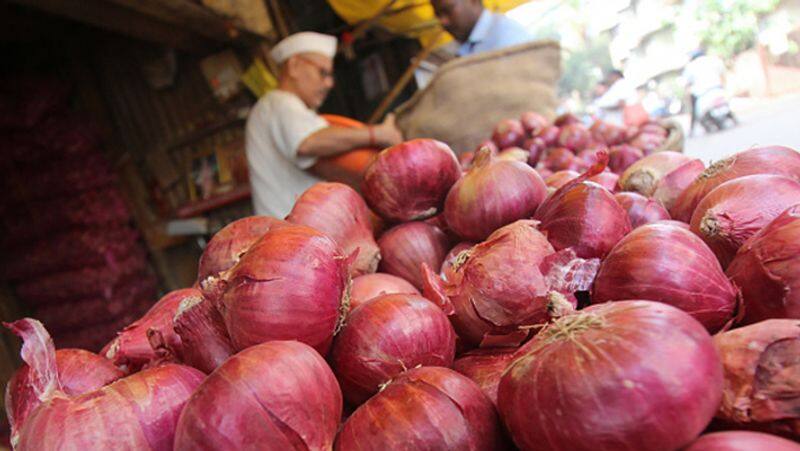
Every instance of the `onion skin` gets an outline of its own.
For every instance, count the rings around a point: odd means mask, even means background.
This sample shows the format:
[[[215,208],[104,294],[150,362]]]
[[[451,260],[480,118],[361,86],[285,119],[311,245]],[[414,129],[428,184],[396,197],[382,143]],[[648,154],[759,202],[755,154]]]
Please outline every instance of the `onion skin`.
[[[455,184],[447,195],[444,212],[447,223],[451,230],[464,240],[479,241],[484,239],[497,229],[516,220],[530,217],[548,193],[544,182],[536,171],[525,163],[513,161],[496,161],[489,151],[482,151],[477,156],[472,168]],[[429,265],[435,269],[440,266],[441,262],[437,265]]]
[[[257,448],[267,450],[331,450],[342,411],[342,395],[333,374],[323,358],[307,345],[294,341],[272,341],[251,347],[233,356],[208,377],[192,396],[181,414],[175,437],[175,450],[211,450]]]
[[[393,380],[378,394],[357,409],[344,424],[334,449],[338,451],[361,450],[383,451],[396,449],[423,450],[466,450],[485,451],[501,449],[502,434],[497,415],[490,401],[470,379],[448,368],[434,367],[422,367],[409,370]]]
[[[378,297],[360,306],[351,313],[345,326],[337,337],[331,355],[331,364],[342,388],[345,399],[354,406],[360,404],[379,391],[379,387],[405,370],[419,365],[428,366],[451,366],[454,358],[455,348],[455,333],[446,316],[438,307],[421,296],[405,294],[391,294]]]
[[[222,317],[218,310],[208,299],[193,297],[184,299],[179,306],[173,321],[173,329],[180,338],[180,347],[173,351],[177,356],[179,361],[209,374],[231,356],[235,351]]]
[[[381,271],[404,279],[412,283],[418,290],[422,288],[422,277],[420,271],[420,264],[425,263],[432,267],[440,268],[449,248],[449,240],[446,234],[439,228],[423,222],[416,221],[398,225],[387,231],[378,241],[383,257],[380,267]]]
[[[341,247],[345,254],[349,255],[358,250],[356,258],[351,268],[352,275],[356,276],[375,272],[381,257],[378,246],[373,236],[369,210],[363,198],[352,188],[342,183],[330,182],[320,182],[307,189],[296,201],[292,210],[285,220],[291,223],[305,225],[318,230],[328,235]]]
[[[705,169],[704,163],[699,158],[685,163],[667,174],[658,181],[651,197],[659,202],[668,210],[672,208],[680,195]]]
[[[473,247],[476,244],[472,242],[460,242],[451,249],[446,256],[440,268],[439,273],[443,280],[448,280],[448,275],[453,271],[453,267],[461,253]]]
[[[771,318],[787,318],[800,319],[800,206],[794,206],[785,211],[747,241],[739,250],[726,272],[736,286],[741,288],[745,311],[743,323],[748,324]]]
[[[269,231],[255,244],[229,272],[226,288],[221,300],[221,312],[235,349],[241,350],[250,346],[272,340],[297,340],[312,346],[321,354],[326,354],[340,319],[347,310],[348,287],[349,283],[348,260],[333,240],[315,229],[298,225],[290,225]]]
[[[726,159],[713,164],[697,177],[695,181],[684,190],[670,210],[671,217],[688,223],[697,206],[705,196],[718,186],[730,180],[744,176],[758,174],[772,174],[788,176],[800,181],[800,153],[790,148],[781,146],[769,146],[755,148],[740,152]]]
[[[500,413],[517,446],[522,450],[565,449],[578,450],[661,449],[668,450],[677,449],[695,439],[711,420],[719,404],[722,384],[722,369],[710,336],[700,324],[683,312],[668,305],[646,301],[625,301],[592,306],[562,318],[544,329],[526,345],[526,353],[509,366],[500,382],[498,401]]]
[[[666,209],[656,201],[645,197],[640,194],[631,192],[621,192],[614,195],[618,203],[626,210],[632,226],[634,228],[647,224],[663,220],[669,220],[670,216]]]
[[[660,180],[672,172],[693,159],[681,153],[668,151],[663,152],[658,152],[647,156],[635,162],[624,171],[620,177],[619,182],[620,188],[624,191],[630,191],[637,192],[647,197],[652,196],[658,186]]]
[[[453,151],[444,143],[429,139],[416,139],[382,150],[364,173],[362,192],[369,206],[385,218],[400,222],[425,219],[436,214],[440,209],[449,189],[461,176],[461,167]]]
[[[58,376],[63,392],[69,396],[75,396],[96,390],[124,376],[123,372],[112,364],[109,360],[86,350],[68,348],[55,351],[56,364]],[[10,378],[6,387],[5,401],[7,414],[13,435],[24,422],[28,415],[41,403],[36,394],[31,380],[32,376],[28,364],[23,364]]]
[[[376,297],[386,294],[406,293],[409,294],[420,294],[419,290],[406,280],[390,274],[382,273],[375,273],[355,277],[352,282],[350,298],[350,312],[359,306]]]
[[[199,290],[191,288],[172,291],[163,297],[142,317],[120,331],[115,339],[105,348],[102,354],[116,365],[134,372],[148,364],[153,363],[158,357],[148,337],[148,333],[158,333],[167,348],[175,349],[180,347],[180,337],[174,332],[172,321],[182,301],[188,298],[202,298],[202,294]]]
[[[516,348],[490,348],[488,349],[478,349],[470,351],[466,353],[454,361],[453,366],[454,370],[468,377],[476,383],[492,402],[496,407],[498,387],[503,373],[515,357]]]
[[[737,178],[719,186],[712,191],[699,203],[690,223],[692,231],[702,238],[714,252],[724,268],[728,266],[738,250],[747,240],[792,205],[800,203],[800,183],[785,176],[762,174]]]
[[[625,144],[613,146],[609,149],[609,162],[608,166],[611,171],[617,174],[621,174],[633,164],[644,156],[643,152],[638,148]]]
[[[717,332],[732,320],[738,304],[738,292],[726,277],[714,255],[701,239],[685,228],[667,223],[659,222],[638,227],[622,239],[602,262],[593,286],[592,303],[632,299],[644,299],[666,303],[685,311],[703,324],[712,333]]]
[[[631,225],[626,211],[618,204],[613,195],[599,184],[585,180],[602,172],[607,161],[607,154],[600,152],[601,161],[584,174],[561,187],[543,202],[537,210],[534,219],[540,221],[539,229],[546,234],[548,240],[556,251],[573,248],[577,256],[583,258],[604,258],[617,242],[631,230]]]
[[[772,435],[758,432],[744,431],[728,431],[726,432],[717,432],[703,435],[682,450],[685,451],[800,451],[800,445],[794,442]]]
[[[721,358],[725,377],[722,402],[717,417],[739,426],[751,427],[755,426],[778,433],[792,435],[800,439],[800,364],[796,361],[800,350],[800,320],[772,319],[718,334],[713,339]]]
[[[520,121],[515,119],[506,119],[499,122],[496,126],[493,132],[492,139],[499,149],[503,149],[521,145],[526,135],[526,131]]]

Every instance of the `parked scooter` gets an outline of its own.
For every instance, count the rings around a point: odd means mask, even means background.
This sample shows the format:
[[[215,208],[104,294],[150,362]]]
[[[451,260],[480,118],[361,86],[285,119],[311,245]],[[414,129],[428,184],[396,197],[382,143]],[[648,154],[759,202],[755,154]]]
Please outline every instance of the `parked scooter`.
[[[697,120],[702,126],[707,133],[712,133],[730,128],[734,126],[738,125],[738,120],[731,109],[724,90],[720,86],[707,91],[696,99],[695,104],[695,112]]]

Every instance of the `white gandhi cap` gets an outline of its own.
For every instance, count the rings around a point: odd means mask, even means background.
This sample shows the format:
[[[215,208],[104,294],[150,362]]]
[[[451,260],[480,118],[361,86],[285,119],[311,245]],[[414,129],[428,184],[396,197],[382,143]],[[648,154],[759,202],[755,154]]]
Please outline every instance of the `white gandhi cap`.
[[[337,41],[336,37],[329,35],[313,32],[299,32],[283,39],[271,50],[270,55],[276,63],[281,64],[292,56],[301,53],[319,53],[332,59],[336,54]]]

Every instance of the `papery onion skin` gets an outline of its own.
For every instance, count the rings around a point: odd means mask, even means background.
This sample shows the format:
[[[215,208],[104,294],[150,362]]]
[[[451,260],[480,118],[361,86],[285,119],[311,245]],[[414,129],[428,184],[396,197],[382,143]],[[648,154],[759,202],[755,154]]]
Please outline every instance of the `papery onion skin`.
[[[659,152],[647,156],[637,161],[627,168],[621,175],[619,181],[620,188],[624,191],[630,191],[637,192],[645,196],[650,197],[656,189],[660,180],[686,163],[692,160],[692,158],[681,153],[669,151]]]
[[[181,414],[175,437],[175,450],[210,450],[259,448],[278,451],[294,449],[319,450],[331,450],[342,411],[342,395],[334,375],[322,357],[309,346],[295,341],[272,341],[251,347],[231,357],[204,381],[192,396]]]
[[[784,176],[765,174],[759,174],[737,178],[720,185],[712,191],[699,203],[690,223],[692,231],[702,238],[714,252],[724,268],[728,266],[738,250],[747,240],[790,206],[800,203],[800,182]]]
[[[626,301],[592,306],[558,320],[538,334],[526,347],[528,351],[508,367],[500,383],[498,401],[500,413],[516,444],[522,450],[560,449],[581,450],[658,449],[676,449],[694,440],[713,417],[721,397],[722,369],[710,336],[698,322],[679,310],[664,304],[646,301]]]
[[[345,423],[337,439],[334,449],[338,451],[361,450],[383,451],[396,449],[423,450],[464,450],[487,451],[501,449],[502,434],[497,415],[490,401],[475,383],[466,377],[448,368],[436,367],[422,367],[409,370],[393,380],[378,394],[357,409]]]
[[[405,370],[419,365],[428,366],[451,366],[454,358],[455,348],[455,333],[446,315],[434,304],[419,295],[399,294],[389,294],[371,300],[352,311],[345,326],[336,338],[331,355],[331,364],[342,388],[345,399],[353,405],[358,405],[379,391],[379,387]]]
[[[633,228],[650,223],[670,219],[669,213],[661,204],[654,200],[646,198],[640,194],[632,192],[623,192],[615,194],[615,199],[627,212]]]
[[[450,249],[441,265],[439,273],[444,280],[448,280],[448,274],[450,274],[461,253],[473,247],[476,243],[472,242],[460,242]]]
[[[496,126],[493,132],[492,139],[499,149],[503,149],[521,145],[526,136],[526,132],[521,121],[514,119],[506,119],[499,122]]]
[[[722,402],[717,417],[740,427],[755,427],[800,438],[800,370],[800,365],[797,360],[800,350],[800,319],[773,319],[738,328],[715,335],[714,342],[722,361],[725,377]]]
[[[758,174],[772,174],[788,176],[800,181],[800,153],[790,148],[781,146],[765,146],[746,150],[711,165],[689,185],[679,197],[670,210],[671,217],[685,222],[689,222],[697,206],[704,197],[718,186],[730,180],[744,176]]]
[[[385,218],[394,221],[407,221],[424,219],[434,215],[439,211],[450,187],[461,177],[461,167],[453,151],[444,143],[429,139],[416,139],[399,144],[383,150],[367,169],[364,175],[362,192],[369,206]]]
[[[352,188],[342,183],[330,182],[320,182],[310,187],[298,198],[286,220],[291,223],[305,225],[321,231],[336,241],[346,255],[351,255],[357,248],[358,252],[356,259],[351,268],[352,275],[356,276],[375,272],[380,260],[379,248],[373,236],[369,210],[363,198]]]
[[[619,242],[603,261],[593,286],[592,303],[632,299],[644,299],[666,303],[685,311],[703,324],[712,333],[720,330],[733,319],[736,310],[738,292],[726,277],[714,255],[701,239],[685,228],[665,222],[657,222],[636,228]]]
[[[411,294],[420,294],[419,290],[406,280],[400,277],[385,273],[375,273],[355,277],[352,281],[350,300],[350,312],[362,304],[376,297],[386,294],[404,293]]]
[[[668,210],[672,208],[680,195],[705,169],[704,163],[698,159],[688,161],[667,174],[659,180],[651,197],[659,202]]]
[[[454,361],[453,366],[454,370],[468,377],[475,382],[488,397],[494,405],[497,405],[497,397],[498,387],[502,376],[505,370],[514,359],[516,348],[488,348],[486,349],[478,349],[467,352]]]
[[[771,318],[789,318],[800,319],[800,205],[789,208],[752,237],[740,248],[726,272],[731,279],[742,291],[745,313],[742,322],[747,324]]]
[[[173,320],[173,329],[180,338],[180,347],[173,350],[179,361],[209,374],[231,356],[235,351],[223,319],[217,308],[208,300],[201,297],[193,297],[183,299]]]
[[[416,221],[398,225],[387,231],[378,241],[383,257],[380,267],[381,272],[391,274],[402,278],[412,283],[418,290],[422,288],[422,277],[420,271],[420,265],[425,262],[430,266],[436,268],[440,267],[446,255],[450,245],[447,235],[438,227],[422,222]]]
[[[485,239],[495,230],[516,220],[530,217],[535,211],[546,195],[546,187],[544,182],[536,171],[524,163],[513,161],[496,161],[488,151],[480,151],[472,168],[459,181],[454,184],[447,196],[444,212],[448,227],[464,240],[477,241]],[[434,269],[440,266],[438,265],[431,265]]]
[[[230,271],[226,289],[221,300],[221,312],[235,349],[240,350],[266,341],[294,339],[310,345],[323,355],[327,352],[340,319],[347,312],[348,260],[333,240],[315,229],[298,225],[289,225],[268,232],[254,245]]]
[[[133,372],[156,360],[157,356],[148,338],[148,333],[152,330],[160,334],[163,341],[168,348],[173,349],[180,347],[180,337],[174,332],[172,321],[182,301],[187,298],[202,298],[202,294],[199,290],[191,288],[172,291],[163,297],[142,317],[119,332],[117,337],[105,348],[104,355],[118,366],[124,367]]]
[[[747,431],[728,431],[724,432],[717,432],[703,435],[681,451],[800,451],[800,444],[774,435],[757,432]]]
[[[625,144],[613,146],[609,149],[609,162],[608,166],[611,171],[617,174],[622,174],[629,167],[644,156],[643,152],[638,148]]]

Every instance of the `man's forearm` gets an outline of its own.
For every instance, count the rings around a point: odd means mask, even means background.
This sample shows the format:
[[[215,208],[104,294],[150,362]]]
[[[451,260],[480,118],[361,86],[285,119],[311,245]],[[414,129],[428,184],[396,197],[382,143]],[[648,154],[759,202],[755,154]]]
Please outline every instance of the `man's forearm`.
[[[320,130],[307,137],[300,145],[298,149],[298,155],[322,157],[335,155],[358,148],[368,147],[374,144],[374,134],[371,138],[370,129],[366,128],[348,128],[331,126]]]

